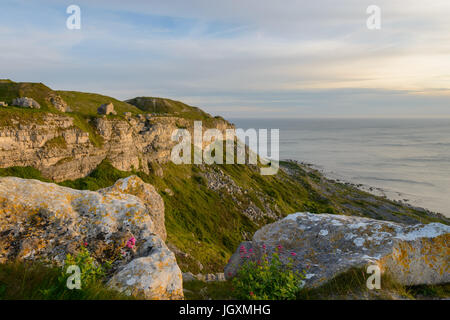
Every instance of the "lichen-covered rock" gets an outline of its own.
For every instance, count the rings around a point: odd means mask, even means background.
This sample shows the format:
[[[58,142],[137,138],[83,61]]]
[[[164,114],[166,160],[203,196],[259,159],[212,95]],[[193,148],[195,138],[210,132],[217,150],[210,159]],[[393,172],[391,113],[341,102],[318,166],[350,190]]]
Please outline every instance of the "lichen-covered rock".
[[[22,97],[20,98],[16,98],[12,101],[12,105],[15,106],[23,107],[28,108],[40,109],[41,107],[34,99],[26,97]]]
[[[62,112],[67,112],[71,111],[68,105],[67,104],[59,95],[55,94],[50,94],[47,98],[47,99],[50,103],[54,107],[58,110]]]
[[[245,249],[238,249],[232,257],[225,269],[225,277],[230,278],[235,276],[239,267],[248,257],[242,253],[252,251],[255,259],[260,259],[265,252],[270,256],[281,245],[280,259],[285,262],[293,258],[294,267],[300,271],[306,271],[306,286],[316,286],[322,284],[338,274],[346,271],[353,267],[360,267],[371,264],[379,265],[381,271],[389,274],[399,283],[407,285],[430,284],[446,283],[450,281],[450,227],[439,223],[433,223],[426,225],[407,225],[365,218],[350,216],[324,214],[296,213],[272,224],[266,225],[255,233],[251,242],[241,244]]]
[[[108,103],[106,104],[102,104],[97,110],[98,114],[107,115],[111,114],[115,115],[117,114],[115,110],[114,109],[114,105],[112,103]]]
[[[167,247],[159,237],[154,237],[147,240],[139,250],[142,257],[133,260],[124,266],[109,280],[108,285],[128,295],[139,296],[153,300],[174,300],[183,299],[182,278],[182,274],[176,262],[175,256]]]
[[[99,192],[107,194],[112,194],[116,193],[121,194],[131,194],[141,199],[147,208],[150,217],[154,224],[154,231],[161,239],[165,241],[167,236],[165,226],[164,203],[162,197],[157,192],[154,186],[143,182],[138,176],[131,176],[124,179],[120,179],[111,187],[100,190]]]
[[[119,271],[125,266],[145,266],[145,268],[152,269],[151,273],[158,286],[150,286],[145,296],[155,298],[161,293],[160,299],[170,298],[167,292],[175,292],[172,296],[177,297],[175,278],[182,277],[173,255],[159,236],[165,237],[164,218],[164,207],[162,199],[151,186],[146,184],[135,175],[121,180],[111,187],[94,192],[71,189],[54,184],[12,177],[0,177],[0,263],[15,260],[44,260],[61,265],[68,253],[75,254],[84,243],[96,259],[115,260],[114,269]],[[149,281],[149,274],[141,274],[143,284]],[[132,248],[127,247],[127,242],[134,237]],[[139,280],[140,274],[136,274],[134,279]],[[157,287],[157,291],[149,292]],[[160,270],[161,277],[157,278]],[[135,260],[134,264],[128,265]]]

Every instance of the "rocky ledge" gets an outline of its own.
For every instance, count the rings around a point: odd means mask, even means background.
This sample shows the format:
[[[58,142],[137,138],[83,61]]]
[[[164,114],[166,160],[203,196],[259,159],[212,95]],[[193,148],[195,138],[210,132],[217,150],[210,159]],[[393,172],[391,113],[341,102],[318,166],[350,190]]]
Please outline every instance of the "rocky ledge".
[[[261,259],[265,253],[269,256],[278,249],[282,261],[286,263],[292,258],[295,269],[306,272],[306,278],[305,282],[307,286],[318,286],[353,267],[363,267],[369,265],[378,265],[382,273],[388,273],[398,282],[405,285],[434,284],[446,283],[450,282],[450,266],[449,262],[450,252],[450,226],[438,223],[408,225],[359,217],[327,214],[295,213],[281,220],[263,227],[254,234],[252,241],[242,243],[234,254],[225,268],[225,277],[230,278],[235,276],[241,265],[248,259]],[[253,252],[252,256],[248,256],[242,252]]]
[[[75,254],[84,243],[97,260],[114,260],[112,273],[108,283],[112,287],[129,294],[142,296],[148,299],[183,299],[182,276],[173,253],[169,250],[164,242],[166,235],[164,224],[164,204],[162,199],[153,187],[134,175],[124,179],[119,180],[111,187],[94,192],[76,190],[48,183],[11,177],[0,178],[0,263],[17,260],[39,260],[51,264],[62,265],[67,254]],[[126,244],[132,237],[135,244],[131,247]]]

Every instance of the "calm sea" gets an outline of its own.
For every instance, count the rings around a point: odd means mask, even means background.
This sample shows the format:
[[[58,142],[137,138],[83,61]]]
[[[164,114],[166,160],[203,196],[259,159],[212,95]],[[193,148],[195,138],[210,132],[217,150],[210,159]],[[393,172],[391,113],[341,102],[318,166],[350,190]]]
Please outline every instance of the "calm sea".
[[[450,216],[450,119],[281,119],[229,119],[239,128],[271,129],[276,128],[280,129],[280,159],[292,159],[313,164],[330,177],[370,187],[379,188],[372,191],[378,194],[384,194],[390,198],[403,200],[407,199],[410,204],[426,208]]]

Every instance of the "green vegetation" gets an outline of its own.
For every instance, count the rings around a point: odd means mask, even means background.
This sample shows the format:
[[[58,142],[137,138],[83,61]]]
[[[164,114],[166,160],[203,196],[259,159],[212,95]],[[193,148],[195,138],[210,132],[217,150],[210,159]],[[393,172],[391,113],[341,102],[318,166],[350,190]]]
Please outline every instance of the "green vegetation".
[[[66,141],[63,136],[58,136],[49,140],[45,143],[45,147],[49,149],[63,149],[67,148],[67,144]]]
[[[41,105],[41,111],[57,111],[48,103],[47,98],[53,91],[48,87],[41,83],[31,83],[27,82],[19,83],[13,82],[10,80],[2,80],[0,83],[0,101],[4,101],[10,105],[15,98],[22,97],[28,97],[32,98]],[[24,110],[23,108],[20,109]]]
[[[277,252],[273,253],[270,259],[265,253],[260,261],[255,261],[253,251],[247,252],[245,247],[240,247],[240,253],[246,260],[239,270],[236,277],[232,281],[235,295],[238,299],[259,300],[294,300],[300,290],[304,278],[304,274],[294,270],[292,260],[285,264],[282,263]],[[283,250],[280,246],[278,250]]]
[[[121,171],[115,168],[107,161],[103,161],[100,165],[87,176],[76,180],[67,180],[58,184],[63,186],[81,190],[89,190],[93,191],[111,186],[118,180],[129,176],[135,173],[131,172],[127,172]]]
[[[97,117],[97,108],[101,105],[107,103],[113,103],[114,109],[117,113],[117,117],[119,118],[123,117],[123,112],[130,112],[133,114],[137,114],[142,112],[139,109],[132,105],[110,97],[98,94],[92,93],[88,93],[72,91],[55,91],[70,107],[73,113],[81,115],[85,117]],[[110,117],[115,117],[111,115]]]
[[[81,290],[69,290],[66,285],[66,275],[62,276],[62,272],[61,268],[55,267],[50,267],[38,262],[11,262],[4,264],[0,264],[0,300],[115,300],[130,299],[130,297],[106,287],[104,283],[98,279],[91,281],[86,285],[81,287]]]
[[[381,299],[385,300],[398,299],[402,299],[446,298],[450,297],[450,284],[436,285],[408,286],[402,285],[396,282],[388,275],[382,275],[380,283],[381,289],[369,290],[366,285],[367,279],[370,275],[366,273],[365,267],[353,268],[346,272],[340,274],[321,286],[316,288],[309,288],[301,290],[297,295],[297,299],[306,300],[333,299]]]
[[[210,115],[200,109],[199,108],[187,105],[181,102],[163,98],[149,97],[139,97],[125,101],[128,103],[135,106],[139,109],[146,113],[165,114],[174,115],[188,119],[203,120],[209,119],[212,117]]]
[[[183,286],[186,300],[233,300],[237,298],[234,295],[234,290],[231,281],[211,282],[207,282],[196,280],[192,281],[183,282]]]
[[[383,275],[381,279],[381,289],[369,290],[366,285],[367,278],[371,275],[366,273],[364,268],[353,268],[348,271],[338,275],[320,287],[314,288],[304,288],[298,291],[296,295],[296,300],[337,300],[360,299],[390,300],[401,299],[448,299],[450,296],[450,284],[434,285],[407,286],[401,285],[393,281],[389,276]],[[239,299],[235,286],[232,281],[216,282],[189,281],[182,284],[186,290],[185,297],[188,300],[232,300]]]
[[[103,280],[106,276],[108,271],[111,269],[112,261],[106,261],[102,264],[99,264],[91,255],[89,251],[86,246],[82,246],[78,253],[75,255],[68,254],[65,259],[63,271],[60,278],[63,283],[66,283],[68,278],[71,273],[67,271],[70,266],[79,266],[81,274],[80,281],[82,285],[87,286],[91,285]]]
[[[12,176],[21,178],[26,179],[34,179],[39,180],[45,182],[49,182],[51,181],[43,177],[40,171],[32,167],[10,167],[8,168],[0,168],[0,177]]]
[[[59,185],[84,190],[96,190],[111,186],[119,179],[135,174],[148,183],[153,184],[163,198],[165,205],[165,220],[169,243],[186,254],[177,254],[177,260],[180,267],[184,272],[203,273],[221,271],[231,255],[242,241],[250,238],[261,225],[272,222],[270,217],[252,222],[243,212],[252,203],[264,213],[271,209],[274,213],[284,215],[299,211],[322,212],[341,212],[351,215],[373,216],[369,208],[374,199],[384,205],[392,205],[394,209],[403,210],[418,220],[435,219],[421,213],[383,199],[378,199],[354,188],[324,180],[318,173],[306,171],[304,167],[290,163],[282,163],[283,167],[292,171],[292,177],[282,170],[273,176],[260,176],[258,167],[239,165],[219,165],[215,166],[179,165],[168,163],[164,165],[153,163],[150,174],[136,171],[125,172],[114,168],[108,161],[104,161],[86,177],[77,180],[60,182]],[[243,192],[232,193],[222,190],[213,190],[207,186],[206,171],[211,172],[220,170],[234,181]],[[25,168],[0,169],[0,176],[10,175],[47,181],[38,170],[29,167]],[[155,173],[163,170],[163,177]],[[369,199],[363,201],[356,199],[362,197]],[[333,189],[333,193],[321,189]],[[354,200],[362,201],[361,205]]]

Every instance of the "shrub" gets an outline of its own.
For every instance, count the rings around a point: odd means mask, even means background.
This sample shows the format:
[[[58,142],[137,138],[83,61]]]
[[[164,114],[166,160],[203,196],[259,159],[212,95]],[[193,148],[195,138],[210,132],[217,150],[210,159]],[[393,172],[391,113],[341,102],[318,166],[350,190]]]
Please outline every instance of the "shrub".
[[[284,264],[280,259],[279,254],[280,247],[272,255],[270,259],[265,252],[261,260],[255,261],[254,254],[251,250],[247,253],[245,247],[241,247],[241,255],[248,260],[242,265],[233,281],[233,285],[236,297],[240,299],[261,300],[287,300],[295,299],[298,293],[301,289],[304,277],[304,272],[294,271],[292,258],[290,258],[288,263]],[[265,251],[265,247],[262,249]]]
[[[89,251],[84,245],[75,257],[69,253],[66,257],[62,274],[61,275],[61,281],[66,282],[68,277],[71,275],[67,273],[67,268],[72,265],[75,265],[79,267],[81,272],[81,281],[82,285],[88,285],[94,283],[98,281],[102,281],[106,276],[108,271],[111,267],[111,262],[107,261],[103,264],[97,263],[95,259],[91,256]]]

